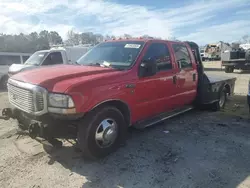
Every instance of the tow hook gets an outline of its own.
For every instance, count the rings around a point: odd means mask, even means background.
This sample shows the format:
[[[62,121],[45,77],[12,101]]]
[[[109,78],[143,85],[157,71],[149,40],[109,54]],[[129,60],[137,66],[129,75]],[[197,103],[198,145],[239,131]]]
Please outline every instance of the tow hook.
[[[28,128],[29,136],[33,139],[35,139],[38,135],[39,137],[40,130],[41,128],[38,122],[34,122],[30,124]]]
[[[7,120],[11,119],[9,118],[14,118],[14,116],[13,112],[11,108],[4,108],[2,111],[2,116],[0,116],[0,119]]]

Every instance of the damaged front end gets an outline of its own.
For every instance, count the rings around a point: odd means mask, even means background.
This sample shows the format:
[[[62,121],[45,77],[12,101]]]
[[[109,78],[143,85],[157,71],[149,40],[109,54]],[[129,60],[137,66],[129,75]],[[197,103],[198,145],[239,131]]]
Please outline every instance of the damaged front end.
[[[62,144],[57,140],[58,138],[69,139],[74,139],[76,138],[77,130],[77,120],[72,120],[71,118],[59,117],[48,114],[40,116],[34,116],[20,110],[16,108],[4,108],[2,111],[2,116],[0,116],[0,119],[6,120],[13,119],[17,120],[18,124],[18,127],[23,131],[21,132],[26,132],[32,139],[41,138],[45,139],[53,145],[58,145]]]
[[[10,79],[9,78],[8,85],[8,91],[9,101],[12,107],[10,108],[6,108],[2,110],[2,116],[0,116],[0,119],[7,120],[12,119],[16,119],[18,123],[18,127],[24,132],[28,133],[29,136],[34,139],[38,137],[43,138],[48,141],[54,142],[56,138],[71,139],[75,139],[77,135],[77,124],[79,120],[83,114],[74,114],[76,113],[66,114],[62,109],[64,108],[51,108],[49,105],[48,98],[49,94],[47,90],[38,86]],[[65,112],[71,112],[72,108],[67,111]],[[53,112],[50,111],[53,110]]]
[[[26,123],[23,121],[26,121],[22,117],[18,109],[14,108],[4,108],[2,111],[2,116],[0,116],[0,119],[7,120],[12,119],[16,119],[18,122],[18,126],[24,131],[28,131],[29,135],[31,138],[35,138],[39,136],[40,136],[44,137],[43,130],[43,128],[39,122],[31,122],[27,124],[25,126],[21,123]]]
[[[9,108],[4,108],[2,111],[2,116],[0,116],[0,119],[4,120],[8,120],[12,118],[12,119],[16,119],[15,112],[13,109]]]
[[[77,127],[77,120],[73,120],[70,118],[65,119],[67,118],[58,117],[48,114],[41,116],[37,117],[24,112],[18,109],[14,108],[6,108],[2,110],[2,116],[0,116],[0,119],[6,120],[13,119],[17,120],[18,124],[18,126],[22,131],[26,131],[30,137],[34,139],[37,137],[43,138],[47,140],[49,140],[53,138],[60,138],[73,139],[76,137]]]

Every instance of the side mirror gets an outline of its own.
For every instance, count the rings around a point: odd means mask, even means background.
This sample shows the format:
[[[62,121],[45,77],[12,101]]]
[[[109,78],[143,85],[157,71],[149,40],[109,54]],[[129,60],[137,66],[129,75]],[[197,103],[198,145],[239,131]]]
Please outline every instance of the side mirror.
[[[155,75],[157,72],[157,66],[155,61],[151,60],[145,60],[140,64],[139,71],[139,77],[147,77]]]

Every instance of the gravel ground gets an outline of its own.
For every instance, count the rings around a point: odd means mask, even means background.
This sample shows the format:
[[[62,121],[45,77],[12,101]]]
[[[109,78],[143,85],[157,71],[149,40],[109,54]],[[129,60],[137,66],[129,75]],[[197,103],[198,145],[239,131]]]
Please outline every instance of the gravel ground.
[[[236,72],[228,75],[237,77],[237,83],[235,90],[236,96],[229,101],[228,110],[221,112],[193,111],[188,113],[168,120],[155,126],[148,128],[143,131],[130,130],[129,137],[126,145],[113,154],[104,159],[94,162],[86,161],[81,158],[81,154],[75,150],[67,141],[62,149],[56,149],[47,147],[43,147],[40,143],[25,136],[17,136],[15,128],[15,121],[0,121],[0,183],[1,187],[31,187],[35,188],[54,187],[87,187],[108,187],[106,188],[121,187],[129,188],[136,187],[142,188],[149,187],[157,187],[202,188],[207,187],[215,188],[219,187],[236,188],[243,188],[250,187],[250,163],[249,159],[250,151],[250,143],[249,138],[250,130],[249,125],[250,121],[247,115],[243,117],[239,114],[228,113],[228,111],[241,111],[247,110],[245,103],[249,74]],[[205,64],[211,74],[216,74],[220,75],[225,73],[217,69],[218,63]],[[7,106],[8,102],[6,93],[2,92],[0,95],[0,108]]]

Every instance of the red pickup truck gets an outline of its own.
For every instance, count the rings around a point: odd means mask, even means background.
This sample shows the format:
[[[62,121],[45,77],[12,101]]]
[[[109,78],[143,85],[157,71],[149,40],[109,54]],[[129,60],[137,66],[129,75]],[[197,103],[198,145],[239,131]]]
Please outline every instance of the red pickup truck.
[[[139,128],[144,128],[179,114],[204,105],[208,106],[214,110],[218,110],[224,106],[228,95],[233,94],[235,78],[219,78],[208,76],[204,73],[198,45],[192,42],[179,42],[150,39],[127,39],[125,40],[113,40],[100,43],[78,60],[75,65],[62,65],[50,66],[18,73],[8,80],[8,92],[10,104],[14,107],[3,109],[1,118],[7,120],[11,118],[18,120],[18,125],[22,130],[27,130],[32,138],[41,137],[46,139],[53,144],[60,143],[58,138],[76,139],[79,146],[85,156],[92,158],[104,157],[118,148],[126,139],[127,127],[132,126]]]

